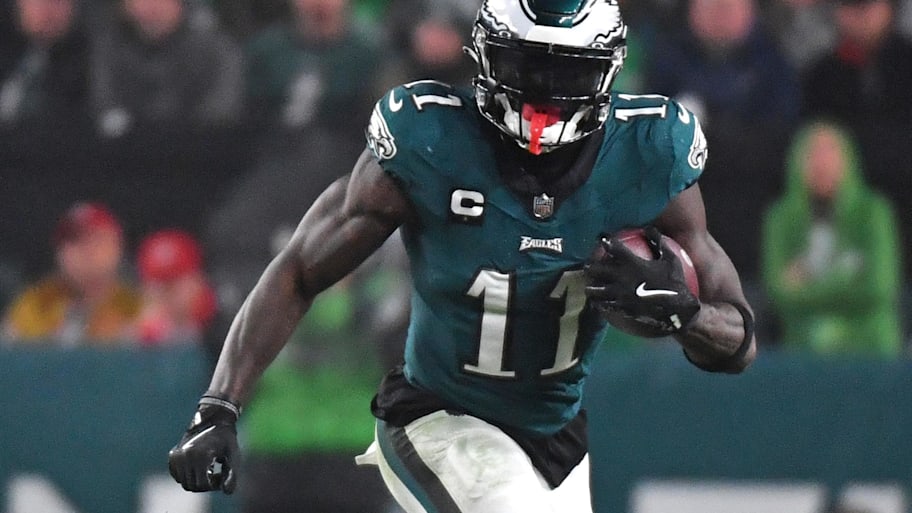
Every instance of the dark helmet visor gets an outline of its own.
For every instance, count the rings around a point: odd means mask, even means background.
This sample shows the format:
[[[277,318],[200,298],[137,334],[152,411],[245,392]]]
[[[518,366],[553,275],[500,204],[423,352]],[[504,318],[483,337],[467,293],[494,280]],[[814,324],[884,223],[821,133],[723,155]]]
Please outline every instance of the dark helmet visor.
[[[528,99],[584,98],[594,96],[603,90],[603,82],[613,62],[608,58],[599,58],[555,53],[546,47],[505,45],[491,41],[489,45],[489,59],[492,77],[503,86],[520,93]]]

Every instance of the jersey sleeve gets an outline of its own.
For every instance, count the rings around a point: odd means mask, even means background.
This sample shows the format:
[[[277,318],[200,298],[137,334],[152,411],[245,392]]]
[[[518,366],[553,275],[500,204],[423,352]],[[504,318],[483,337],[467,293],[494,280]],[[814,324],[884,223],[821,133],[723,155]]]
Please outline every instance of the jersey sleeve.
[[[377,101],[374,107],[365,133],[368,147],[383,169],[391,174],[401,182],[405,183],[404,177],[397,173],[390,171],[397,168],[400,162],[408,159],[404,155],[407,151],[403,144],[407,140],[404,136],[403,118],[412,117],[405,113],[397,116],[404,106],[405,95],[402,87],[400,86],[389,91]],[[402,151],[399,146],[403,146]]]
[[[706,139],[698,119],[678,102],[663,95],[654,94],[640,95],[618,94],[612,98],[614,119],[620,131],[629,135],[617,135],[619,139],[636,141],[636,153],[642,166],[640,174],[641,190],[645,191],[642,201],[660,211],[667,202],[692,185],[700,178],[705,164],[707,153]]]
[[[408,191],[421,183],[421,175],[429,160],[427,153],[429,148],[433,148],[444,129],[440,113],[428,108],[428,104],[444,104],[448,102],[450,107],[462,108],[463,100],[455,94],[455,89],[444,83],[427,80],[395,87],[382,96],[374,106],[366,133],[368,147],[383,169],[397,180]]]
[[[671,150],[671,167],[668,179],[668,195],[672,198],[698,181],[704,169],[708,153],[707,142],[698,118],[679,103],[673,100],[669,102],[669,112],[665,121],[670,124],[667,128]]]

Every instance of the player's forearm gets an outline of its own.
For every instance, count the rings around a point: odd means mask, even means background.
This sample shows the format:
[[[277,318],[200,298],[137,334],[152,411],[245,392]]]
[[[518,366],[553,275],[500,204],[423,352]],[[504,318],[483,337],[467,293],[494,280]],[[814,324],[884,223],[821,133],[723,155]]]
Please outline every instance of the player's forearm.
[[[209,392],[238,404],[246,401],[255,383],[285,344],[316,295],[349,274],[383,243],[411,214],[411,205],[396,185],[366,149],[351,174],[339,179],[322,193],[305,215],[288,245],[268,267],[234,319],[211,381]]]
[[[699,314],[685,331],[676,337],[690,360],[699,367],[729,373],[737,373],[743,371],[756,357],[756,349],[752,326],[747,325],[748,321],[736,307],[729,303],[721,302],[719,303],[704,303]]]
[[[209,387],[209,393],[228,399],[237,404],[245,404],[255,383],[285,344],[303,315],[309,307],[313,297],[303,291],[294,273],[293,265],[280,256],[270,264],[240,309],[231,326]]]

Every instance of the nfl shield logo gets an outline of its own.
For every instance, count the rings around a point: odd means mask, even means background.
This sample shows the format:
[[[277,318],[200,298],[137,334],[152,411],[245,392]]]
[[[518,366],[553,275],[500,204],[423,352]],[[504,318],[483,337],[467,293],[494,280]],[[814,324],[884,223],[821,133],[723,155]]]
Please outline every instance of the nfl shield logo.
[[[541,219],[547,219],[553,215],[554,207],[554,198],[549,196],[545,193],[541,193],[543,194],[533,197],[533,213],[536,218]]]

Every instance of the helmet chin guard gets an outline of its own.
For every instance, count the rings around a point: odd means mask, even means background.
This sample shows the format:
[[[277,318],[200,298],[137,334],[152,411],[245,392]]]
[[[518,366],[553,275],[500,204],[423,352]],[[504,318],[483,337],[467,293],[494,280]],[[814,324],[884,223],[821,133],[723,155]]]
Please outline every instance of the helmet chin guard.
[[[568,2],[549,2],[561,6],[548,9],[548,1],[513,0],[484,0],[473,30],[473,44],[469,52],[478,64],[478,75],[473,79],[477,105],[482,115],[521,146],[534,154],[544,153],[579,140],[601,128],[609,112],[610,88],[626,57],[626,27],[622,22],[616,0],[580,0]]]

